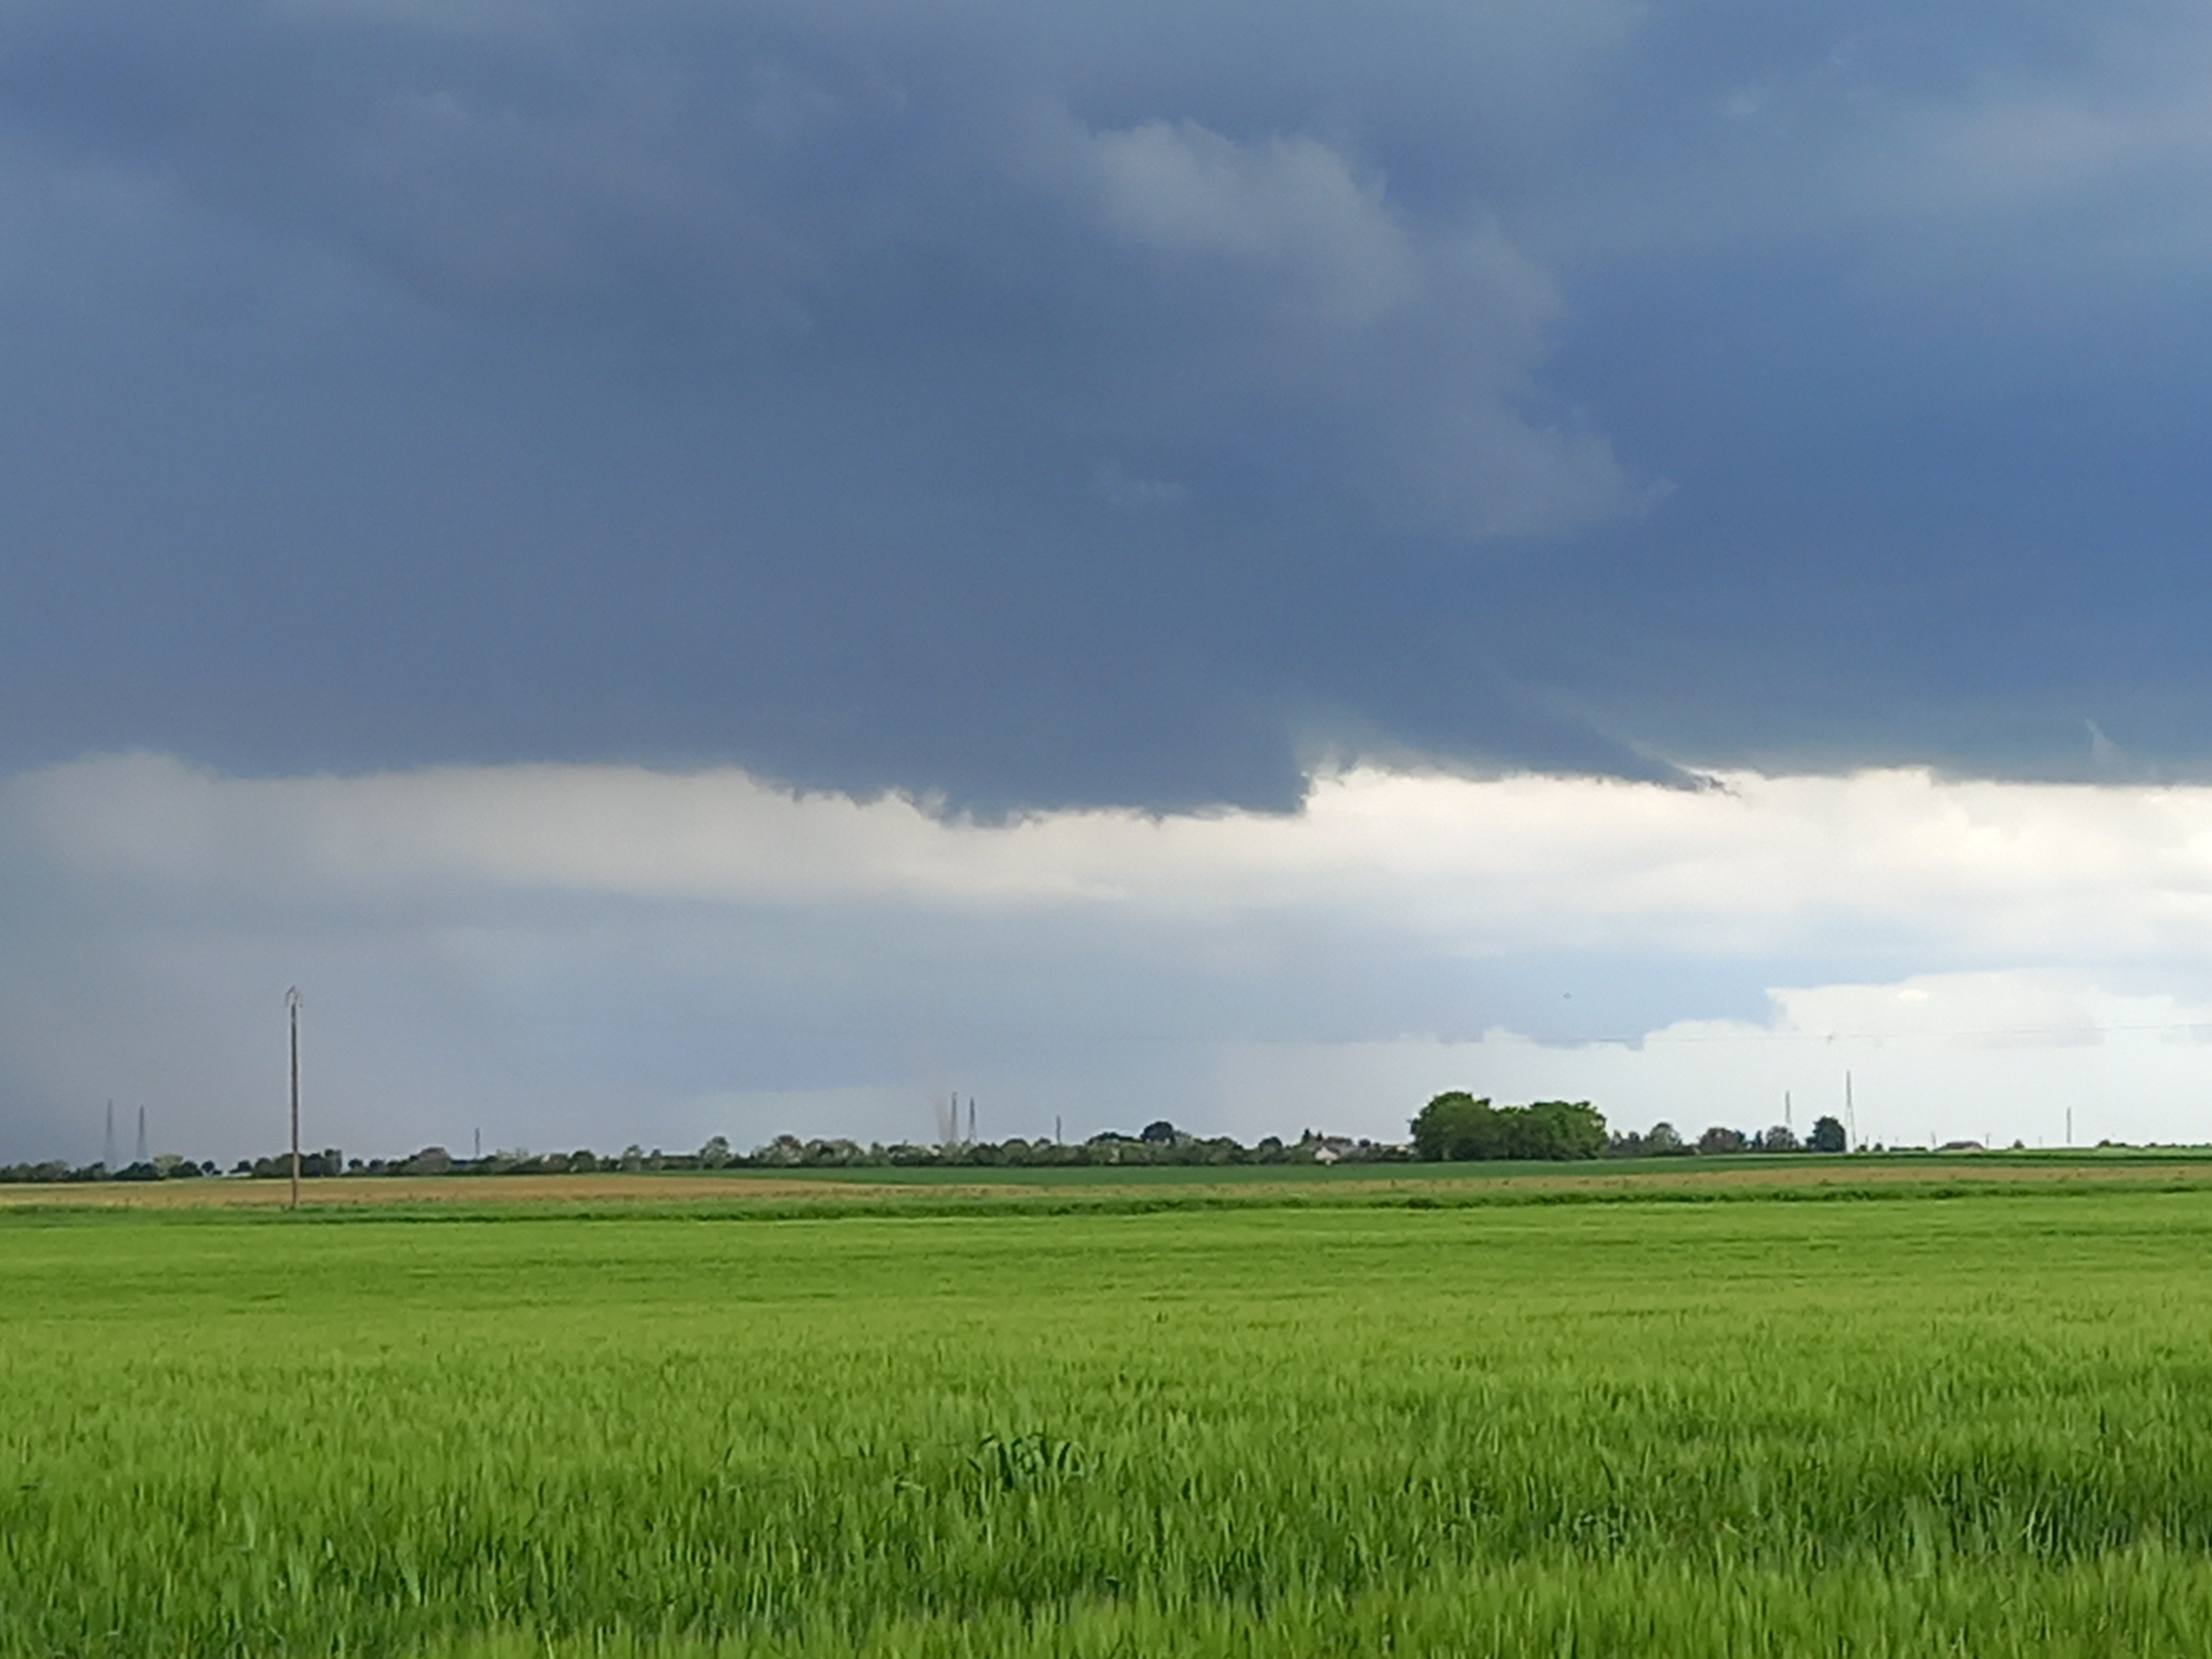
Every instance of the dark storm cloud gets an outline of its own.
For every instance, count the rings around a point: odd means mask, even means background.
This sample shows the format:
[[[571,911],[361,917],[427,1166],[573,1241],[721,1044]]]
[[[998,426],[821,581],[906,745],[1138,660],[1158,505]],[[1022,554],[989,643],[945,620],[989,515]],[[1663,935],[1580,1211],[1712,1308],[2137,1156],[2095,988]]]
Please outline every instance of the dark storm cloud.
[[[1598,4],[1306,8],[332,3],[16,6],[0,19],[0,510],[12,601],[0,618],[7,763],[148,745],[250,771],[529,757],[732,760],[799,781],[940,789],[969,801],[1288,802],[1316,752],[1668,776],[1670,763],[1928,758],[1973,771],[2086,769],[2085,720],[2158,765],[2212,755],[2193,708],[2204,494],[2190,434],[2202,422],[2203,24],[2168,9],[1644,8]]]

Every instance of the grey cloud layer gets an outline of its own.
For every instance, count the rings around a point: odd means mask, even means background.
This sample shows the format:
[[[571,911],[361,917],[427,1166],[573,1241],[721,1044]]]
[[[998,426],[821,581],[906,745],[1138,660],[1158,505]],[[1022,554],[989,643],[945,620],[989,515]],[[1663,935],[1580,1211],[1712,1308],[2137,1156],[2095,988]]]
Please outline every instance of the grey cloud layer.
[[[2190,638],[2208,488],[2184,437],[2202,415],[2204,125],[2196,88],[2212,31],[2185,9],[1548,5],[1193,6],[94,3],[13,7],[0,24],[0,532],[19,601],[0,623],[9,763],[149,744],[247,769],[525,757],[733,760],[805,781],[943,790],[976,803],[1296,801],[1301,753],[1420,754],[1461,764],[1670,775],[1668,765],[1914,759],[2043,775],[2088,766],[2082,720],[2179,770],[2212,757]]]

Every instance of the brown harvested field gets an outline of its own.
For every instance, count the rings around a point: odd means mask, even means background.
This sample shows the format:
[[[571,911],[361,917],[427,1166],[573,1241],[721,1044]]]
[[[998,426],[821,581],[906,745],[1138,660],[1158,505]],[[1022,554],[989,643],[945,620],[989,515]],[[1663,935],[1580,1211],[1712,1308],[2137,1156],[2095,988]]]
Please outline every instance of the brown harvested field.
[[[2212,1187],[2212,1159],[2118,1160],[2108,1163],[2037,1164],[1871,1156],[1861,1160],[1800,1164],[1640,1167],[1625,1171],[1619,1165],[1574,1166],[1574,1171],[1453,1176],[1434,1175],[1332,1181],[1324,1188],[1310,1182],[1290,1181],[1183,1185],[1172,1190],[1229,1194],[1434,1194],[1441,1197],[1486,1188],[1534,1194],[1621,1194],[1719,1189],[1741,1193],[1918,1188],[1945,1189],[1964,1186],[2181,1185]],[[1083,1189],[1092,1192],[1139,1190],[1100,1185]],[[1009,1191],[1011,1186],[994,1186],[986,1190]]]
[[[914,1188],[786,1178],[732,1178],[710,1175],[593,1174],[566,1175],[343,1177],[312,1179],[301,1182],[302,1206],[441,1203],[487,1204],[504,1201],[575,1202],[658,1202],[753,1198],[878,1198],[913,1192]],[[240,1206],[281,1207],[289,1200],[289,1182],[280,1180],[215,1177],[180,1182],[37,1184],[0,1188],[0,1205],[117,1206],[149,1207]]]
[[[301,1183],[302,1205],[315,1206],[531,1202],[579,1205],[813,1200],[829,1205],[950,1198],[1220,1199],[1261,1202],[1295,1196],[1355,1201],[1426,1195],[1444,1199],[1488,1190],[1598,1196],[1717,1189],[1740,1192],[2013,1185],[2212,1185],[2212,1159],[2140,1158],[2044,1162],[1991,1158],[1872,1155],[1850,1160],[1731,1162],[1722,1165],[1584,1164],[1557,1170],[1398,1170],[1367,1176],[1340,1170],[1269,1176],[1248,1169],[1218,1181],[1191,1171],[1144,1171],[1120,1180],[1110,1171],[994,1171],[969,1181],[853,1178],[849,1176],[761,1172],[349,1177],[312,1179]],[[217,1177],[183,1182],[0,1186],[0,1206],[277,1207],[289,1201],[287,1182]]]

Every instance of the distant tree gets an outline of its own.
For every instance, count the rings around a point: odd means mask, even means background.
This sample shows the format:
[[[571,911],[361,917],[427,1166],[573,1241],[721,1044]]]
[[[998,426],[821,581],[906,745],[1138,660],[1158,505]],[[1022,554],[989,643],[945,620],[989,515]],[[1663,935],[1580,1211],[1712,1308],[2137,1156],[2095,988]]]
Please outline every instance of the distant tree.
[[[1515,1156],[1559,1160],[1595,1159],[1607,1145],[1605,1119],[1587,1102],[1547,1101],[1534,1103],[1524,1109],[1522,1134]],[[1511,1120],[1516,1112],[1510,1107],[1501,1115]]]
[[[1645,1156],[1681,1156],[1690,1150],[1670,1122],[1661,1121],[1654,1125],[1643,1138]]]
[[[730,1164],[734,1158],[726,1138],[718,1134],[710,1138],[701,1148],[697,1155],[699,1166],[708,1169],[721,1169]]]
[[[1807,1145],[1809,1150],[1818,1152],[1841,1152],[1848,1150],[1848,1141],[1844,1125],[1832,1115],[1823,1115],[1817,1119],[1811,1131]]]
[[[1417,1154],[1425,1161],[1470,1161],[1499,1157],[1496,1115],[1488,1097],[1478,1098],[1466,1091],[1451,1091],[1434,1096],[1411,1122],[1410,1128]]]
[[[1743,1152],[1748,1147],[1748,1139],[1741,1131],[1723,1126],[1709,1127],[1700,1136],[1696,1146],[1699,1153],[1707,1156],[1728,1155]]]
[[[1171,1121],[1163,1119],[1146,1124],[1140,1133],[1139,1139],[1145,1142],[1155,1146],[1174,1145],[1177,1139],[1177,1132]]]
[[[1771,1152],[1796,1152],[1802,1149],[1793,1130],[1785,1126],[1774,1126],[1754,1139],[1753,1149]]]
[[[1471,1161],[1504,1159],[1559,1160],[1596,1158],[1607,1147],[1603,1118],[1585,1102],[1537,1102],[1525,1107],[1498,1107],[1462,1090],[1435,1096],[1410,1124],[1416,1156],[1429,1161]]]

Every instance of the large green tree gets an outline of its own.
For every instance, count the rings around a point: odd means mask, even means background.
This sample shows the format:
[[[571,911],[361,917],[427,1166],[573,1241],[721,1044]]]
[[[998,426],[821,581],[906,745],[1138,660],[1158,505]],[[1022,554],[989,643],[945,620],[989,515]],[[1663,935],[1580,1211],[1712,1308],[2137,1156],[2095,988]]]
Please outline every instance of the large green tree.
[[[1498,1107],[1463,1090],[1437,1095],[1411,1122],[1416,1155],[1427,1161],[1559,1160],[1597,1158],[1607,1145],[1604,1119],[1586,1102],[1538,1102],[1524,1107]]]

